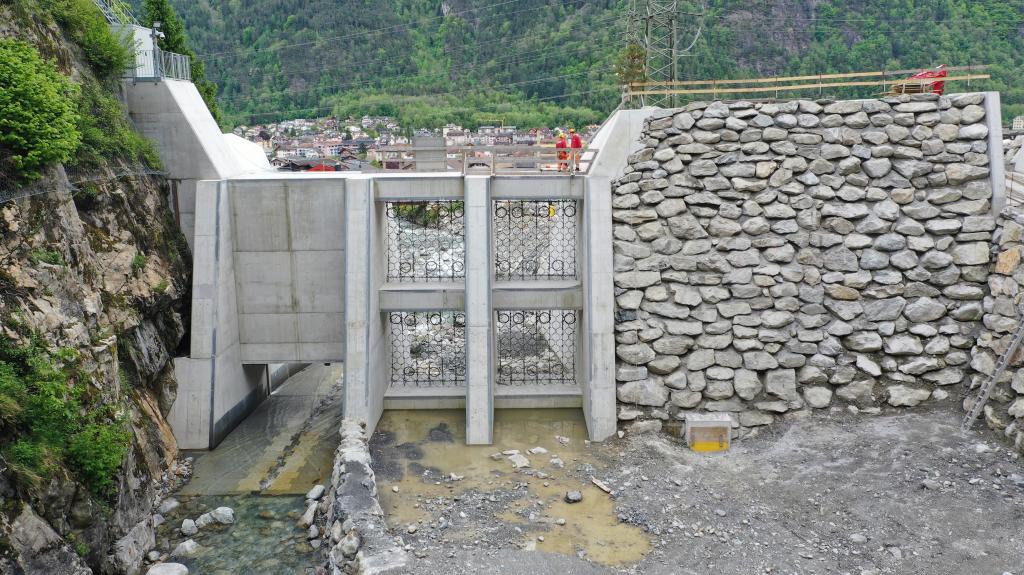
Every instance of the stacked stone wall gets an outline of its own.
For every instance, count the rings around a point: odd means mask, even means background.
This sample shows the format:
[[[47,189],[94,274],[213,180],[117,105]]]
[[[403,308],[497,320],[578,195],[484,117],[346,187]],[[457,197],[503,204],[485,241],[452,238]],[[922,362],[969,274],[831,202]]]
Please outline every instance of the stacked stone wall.
[[[986,378],[994,373],[998,359],[1005,353],[1019,324],[1021,303],[1024,298],[1024,265],[1020,264],[1024,243],[1024,206],[1012,205],[1005,208],[998,219],[993,248],[995,256],[984,304],[983,326],[972,352],[971,366],[976,370],[969,387],[971,392],[964,402],[964,408],[969,409],[977,396],[977,389]],[[984,409],[984,421],[989,427],[1005,434],[1018,450],[1024,450],[1024,350],[1018,350],[1010,360],[1007,368],[996,384]]]
[[[792,101],[783,103],[714,102],[655,112],[646,123],[642,149],[630,157],[625,173],[613,186],[617,361],[619,420],[640,421],[644,429],[683,419],[690,410],[731,412],[742,429],[768,424],[784,413],[842,405],[870,408],[883,403],[901,407],[944,400],[971,374],[971,349],[981,327],[995,220],[992,214],[984,93],[938,96],[933,95],[841,102]]]

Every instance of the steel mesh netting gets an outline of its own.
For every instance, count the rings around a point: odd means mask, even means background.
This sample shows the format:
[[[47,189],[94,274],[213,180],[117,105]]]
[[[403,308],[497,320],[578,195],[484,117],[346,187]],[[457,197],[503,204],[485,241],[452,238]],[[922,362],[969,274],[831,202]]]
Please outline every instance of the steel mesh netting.
[[[577,275],[577,219],[578,207],[576,200],[523,201],[518,200],[500,200],[493,203],[493,218],[496,280],[520,280],[575,279]]]
[[[387,277],[389,281],[404,282],[446,281],[464,278],[465,266],[464,206],[462,201],[433,201],[429,202],[390,202],[386,203],[387,257]]]
[[[576,385],[576,351],[578,312],[573,310],[498,310],[496,314],[497,348],[497,384],[502,385]]]
[[[398,387],[452,387],[466,385],[465,313],[453,311],[436,311],[432,312],[389,312],[389,321],[391,345],[391,385]]]

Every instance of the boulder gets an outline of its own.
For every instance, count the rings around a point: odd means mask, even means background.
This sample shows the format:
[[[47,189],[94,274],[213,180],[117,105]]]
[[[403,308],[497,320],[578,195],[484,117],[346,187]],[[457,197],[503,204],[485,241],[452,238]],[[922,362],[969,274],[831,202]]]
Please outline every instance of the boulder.
[[[189,575],[189,570],[185,565],[177,563],[159,563],[152,566],[146,571],[146,575]]]
[[[887,388],[888,399],[887,400],[890,405],[898,407],[904,406],[913,407],[930,398],[931,392],[925,389],[917,389],[902,385],[894,385]]]
[[[669,396],[669,391],[667,387],[658,381],[651,379],[627,382],[619,386],[617,392],[617,397],[620,402],[641,405],[660,407],[664,405],[668,400]]]

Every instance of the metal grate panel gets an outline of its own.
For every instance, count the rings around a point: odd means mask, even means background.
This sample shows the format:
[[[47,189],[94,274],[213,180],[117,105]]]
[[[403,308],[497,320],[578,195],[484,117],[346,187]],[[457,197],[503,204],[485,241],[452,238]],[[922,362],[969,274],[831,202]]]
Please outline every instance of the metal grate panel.
[[[493,218],[496,279],[500,281],[527,280],[575,279],[577,275],[577,218],[578,208],[576,200],[525,201],[521,200],[500,200],[493,203]]]
[[[391,385],[397,387],[453,387],[462,386],[466,384],[465,313],[456,311],[437,311],[433,312],[388,312],[391,344]]]
[[[403,282],[452,281],[464,278],[465,264],[464,207],[463,201],[433,201],[429,202],[387,202],[386,207],[387,258],[387,277],[388,281]]]
[[[502,385],[576,385],[576,364],[578,312],[574,310],[500,310],[495,312],[497,339],[497,384]]]

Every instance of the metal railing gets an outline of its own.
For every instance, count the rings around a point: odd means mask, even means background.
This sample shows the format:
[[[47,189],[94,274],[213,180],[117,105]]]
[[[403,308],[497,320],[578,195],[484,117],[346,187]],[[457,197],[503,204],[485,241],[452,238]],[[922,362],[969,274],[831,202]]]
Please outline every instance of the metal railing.
[[[109,24],[129,26],[138,24],[132,13],[130,5],[122,0],[94,0],[94,2],[107,20]]]
[[[373,172],[441,171],[469,174],[542,174],[587,175],[599,149],[592,148],[556,148],[552,147],[519,145],[515,146],[505,146],[405,147],[401,146],[383,147],[377,149],[379,166],[368,168],[364,171]],[[436,168],[438,154],[444,152],[447,163],[443,171]],[[417,164],[429,162],[430,168],[424,169]]]
[[[705,97],[715,100],[725,98],[747,97],[780,98],[780,93],[807,90],[817,90],[820,97],[826,96],[824,90],[855,87],[878,87],[885,94],[929,92],[934,84],[963,81],[970,87],[972,81],[991,79],[989,74],[976,74],[988,69],[988,65],[945,67],[946,72],[965,72],[965,74],[936,78],[910,79],[905,76],[922,71],[917,69],[894,70],[761,78],[634,82],[623,87],[623,103],[636,102],[643,104],[646,97],[675,95]]]
[[[126,78],[137,80],[157,80],[167,78],[191,81],[191,62],[188,56],[162,50],[136,50],[135,62],[136,66],[127,70]]]

